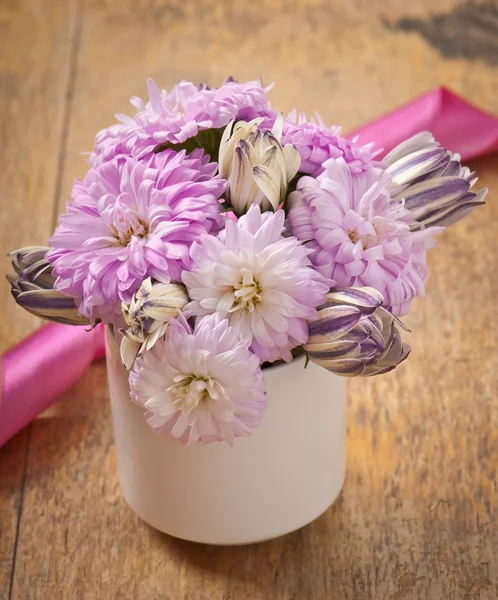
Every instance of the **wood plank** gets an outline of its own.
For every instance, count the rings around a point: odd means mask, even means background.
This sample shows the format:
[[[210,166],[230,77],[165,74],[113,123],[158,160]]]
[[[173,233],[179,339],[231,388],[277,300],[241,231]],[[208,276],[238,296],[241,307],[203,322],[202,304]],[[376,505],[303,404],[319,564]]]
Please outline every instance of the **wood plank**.
[[[51,229],[57,177],[60,144],[63,130],[65,101],[75,2],[71,1],[62,5],[55,1],[36,3],[24,1],[3,1],[0,8],[0,162],[0,188],[2,195],[2,213],[0,217],[0,250],[3,272],[10,271],[6,253],[20,246],[45,243]],[[8,599],[15,550],[18,516],[22,501],[22,487],[29,432],[24,431],[0,450],[0,600]],[[16,306],[10,295],[9,287],[4,281],[0,293],[0,353],[40,325],[40,321]]]
[[[158,533],[139,521],[125,504],[119,492],[103,363],[93,366],[76,388],[61,401],[50,417],[33,424],[13,592],[13,599],[111,599],[115,598],[204,600],[211,598],[373,600],[492,600],[498,594],[497,461],[497,342],[492,327],[498,282],[489,275],[497,259],[498,210],[493,192],[488,206],[441,236],[439,246],[430,254],[431,275],[427,300],[417,302],[408,321],[412,329],[413,356],[402,368],[384,377],[351,383],[348,423],[348,474],[343,492],[336,505],[308,528],[265,544],[236,548],[211,548],[178,541]],[[396,0],[381,3],[308,1],[292,4],[258,0],[240,5],[217,1],[184,3],[89,0],[86,4],[62,195],[68,195],[74,174],[84,174],[85,162],[77,153],[91,147],[94,131],[110,122],[112,112],[127,110],[126,97],[143,92],[145,76],[152,75],[166,88],[182,77],[216,84],[229,72],[243,79],[262,75],[266,81],[277,80],[273,104],[286,110],[296,106],[309,112],[316,106],[327,120],[353,127],[442,82],[498,113],[493,67],[484,60],[446,59],[416,31],[407,35],[396,24],[404,18],[431,22],[433,2],[406,3]],[[484,183],[498,190],[498,171],[495,157],[477,162]],[[438,2],[438,10],[450,14],[456,2]]]
[[[8,600],[14,564],[16,545],[19,523],[19,512],[21,507],[23,486],[25,474],[28,444],[29,429],[25,429],[13,439],[0,449],[0,600]]]

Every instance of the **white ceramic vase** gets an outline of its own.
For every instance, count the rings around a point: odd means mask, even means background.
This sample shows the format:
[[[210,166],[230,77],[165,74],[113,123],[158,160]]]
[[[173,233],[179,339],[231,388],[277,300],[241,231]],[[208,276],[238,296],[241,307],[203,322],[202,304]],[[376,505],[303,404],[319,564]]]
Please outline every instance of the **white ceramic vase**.
[[[129,394],[128,375],[120,361],[118,343],[109,335],[107,341],[107,363],[120,484],[126,501],[141,518],[156,529],[176,537],[201,543],[230,545],[254,543],[289,533],[311,522],[329,508],[341,490],[345,474],[346,402],[346,381],[311,363],[304,370],[304,358],[289,363],[264,370],[268,399],[268,406],[260,426],[249,438],[236,438],[234,447],[221,443],[185,447],[178,442],[154,433],[144,418],[144,410],[132,402]]]

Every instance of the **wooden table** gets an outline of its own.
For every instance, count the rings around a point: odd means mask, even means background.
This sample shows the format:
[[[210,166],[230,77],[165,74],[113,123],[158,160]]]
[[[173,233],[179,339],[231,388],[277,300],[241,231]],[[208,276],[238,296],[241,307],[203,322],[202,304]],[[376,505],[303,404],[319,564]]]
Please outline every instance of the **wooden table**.
[[[126,506],[118,487],[104,363],[95,364],[71,392],[0,450],[0,600],[224,599],[279,600],[491,600],[498,597],[498,375],[497,308],[498,158],[489,156],[473,165],[491,190],[488,206],[443,234],[429,258],[431,273],[426,300],[416,302],[407,323],[413,328],[411,360],[394,373],[378,379],[353,381],[349,389],[347,480],[340,498],[326,514],[305,529],[265,544],[234,548],[205,547],[172,539],[149,528]],[[81,152],[91,149],[95,131],[113,122],[113,112],[131,112],[126,100],[132,95],[145,95],[145,77],[152,76],[166,89],[182,78],[217,84],[229,73],[242,80],[262,76],[266,82],[277,81],[272,103],[282,109],[319,110],[325,120],[351,129],[442,83],[498,114],[498,6],[490,2],[375,0],[246,1],[216,0],[4,0],[0,4],[1,254],[21,245],[45,243],[69,194],[74,176],[85,174],[86,164]],[[13,304],[6,284],[1,287],[1,350],[6,349],[40,324]]]

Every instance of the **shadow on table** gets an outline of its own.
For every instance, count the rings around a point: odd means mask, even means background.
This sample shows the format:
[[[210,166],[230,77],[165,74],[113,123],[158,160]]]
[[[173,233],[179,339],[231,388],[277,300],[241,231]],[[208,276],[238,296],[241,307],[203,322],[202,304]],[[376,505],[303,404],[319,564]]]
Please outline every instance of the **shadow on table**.
[[[157,543],[161,543],[168,555],[173,555],[175,562],[188,565],[188,568],[203,573],[206,580],[221,579],[226,581],[226,597],[251,597],[250,593],[257,594],[258,590],[264,591],[265,597],[270,597],[272,590],[275,590],[275,598],[294,598],[295,591],[299,590],[300,598],[311,598],[321,589],[330,589],[334,576],[332,565],[327,562],[339,551],[340,537],[337,532],[341,527],[343,503],[341,494],[335,504],[315,521],[299,530],[272,540],[256,544],[236,546],[220,546],[206,545],[180,540],[155,531],[151,533]]]

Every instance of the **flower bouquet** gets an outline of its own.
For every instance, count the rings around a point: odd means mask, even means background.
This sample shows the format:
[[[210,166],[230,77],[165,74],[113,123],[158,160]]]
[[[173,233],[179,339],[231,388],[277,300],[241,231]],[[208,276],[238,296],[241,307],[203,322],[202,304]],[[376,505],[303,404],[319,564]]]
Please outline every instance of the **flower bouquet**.
[[[438,233],[483,203],[487,190],[471,191],[477,178],[426,131],[405,141],[380,160],[375,148],[342,138],[340,129],[295,113],[285,117],[271,107],[261,82],[240,83],[228,78],[218,90],[182,81],[168,93],[149,80],[149,102],[134,97],[135,116],[116,115],[120,122],[97,134],[88,173],[73,186],[72,199],[47,247],[29,247],[13,252],[12,292],[19,306],[45,319],[80,326],[106,325],[108,370],[121,484],[126,498],[140,516],[157,528],[186,539],[215,543],[243,543],[272,537],[300,527],[325,511],[339,493],[344,476],[345,406],[345,377],[382,375],[393,369],[410,355],[402,320],[415,297],[423,294],[427,276],[426,253]]]

